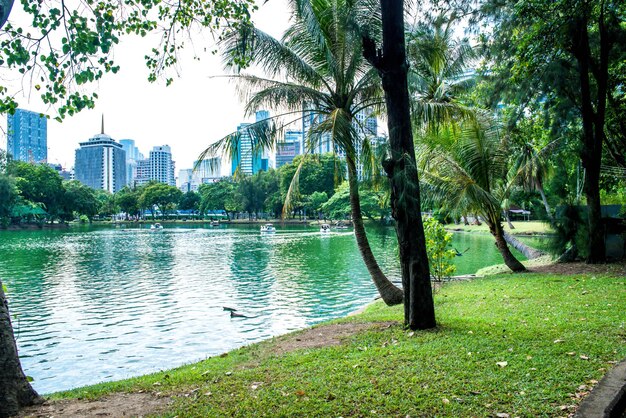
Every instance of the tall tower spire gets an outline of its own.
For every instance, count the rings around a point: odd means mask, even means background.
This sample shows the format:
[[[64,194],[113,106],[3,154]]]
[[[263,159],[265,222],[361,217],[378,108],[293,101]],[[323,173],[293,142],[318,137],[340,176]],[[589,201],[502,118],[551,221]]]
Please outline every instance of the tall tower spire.
[[[102,113],[101,126],[101,134],[102,134],[106,133],[104,131],[104,116]]]

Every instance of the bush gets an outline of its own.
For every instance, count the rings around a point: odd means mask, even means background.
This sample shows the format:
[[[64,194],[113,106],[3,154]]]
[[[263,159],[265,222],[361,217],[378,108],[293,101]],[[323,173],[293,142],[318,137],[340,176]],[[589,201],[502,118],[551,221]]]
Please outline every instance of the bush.
[[[454,220],[451,215],[449,211],[446,209],[435,209],[434,211],[433,209],[432,217],[441,224],[448,224],[453,222]]]
[[[423,220],[426,243],[426,247],[428,256],[431,274],[436,281],[441,281],[445,278],[448,278],[454,274],[456,270],[456,266],[451,262],[456,256],[456,251],[449,248],[453,234],[446,231],[442,224],[438,222],[435,218],[425,218]]]
[[[564,260],[573,260],[586,257],[587,242],[588,236],[588,226],[586,220],[586,208],[569,204],[558,207],[556,211],[556,215],[552,226],[555,232],[550,241],[549,250],[554,256],[565,256]]]

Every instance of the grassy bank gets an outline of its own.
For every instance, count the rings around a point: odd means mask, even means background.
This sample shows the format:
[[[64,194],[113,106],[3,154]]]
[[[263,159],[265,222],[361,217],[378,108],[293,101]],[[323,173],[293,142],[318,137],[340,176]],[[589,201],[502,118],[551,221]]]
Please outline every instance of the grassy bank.
[[[504,231],[516,235],[540,235],[553,233],[552,229],[548,223],[540,221],[516,221],[512,223],[515,229],[511,229],[507,223],[503,222]],[[451,231],[474,232],[480,232],[489,233],[489,229],[485,223],[481,225],[465,225],[461,223],[459,224],[449,224],[445,225],[445,228]]]
[[[55,398],[94,398],[116,391],[145,391],[174,396],[175,402],[167,407],[166,416],[345,416],[494,416],[499,413],[514,416],[566,416],[613,363],[626,357],[626,278],[593,276],[557,276],[527,274],[491,277],[446,285],[435,294],[439,327],[434,331],[407,333],[400,324],[401,307],[388,308],[380,303],[373,304],[363,313],[304,331],[246,347],[199,363],[164,372],[129,380],[104,384],[54,395]],[[317,347],[307,343],[339,329],[352,330],[342,337],[342,344]]]

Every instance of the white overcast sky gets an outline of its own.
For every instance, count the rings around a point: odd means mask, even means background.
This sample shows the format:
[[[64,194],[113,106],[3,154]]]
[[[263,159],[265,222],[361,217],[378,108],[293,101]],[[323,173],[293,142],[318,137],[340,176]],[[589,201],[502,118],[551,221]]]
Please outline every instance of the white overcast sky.
[[[199,54],[205,47],[209,50],[211,46],[201,39],[192,39],[193,45],[186,41],[188,51],[182,53],[178,76],[172,85],[166,88],[164,80],[152,84],[147,81],[148,70],[145,66],[144,55],[155,45],[137,37],[123,38],[114,50],[116,62],[122,67],[118,74],[105,76],[99,83],[92,86],[99,95],[95,109],[83,111],[59,123],[51,119],[48,123],[48,162],[61,164],[68,169],[74,166],[74,152],[79,143],[100,132],[101,115],[104,115],[106,133],[115,139],[134,139],[141,152],[145,154],[154,146],[171,145],[177,171],[182,168],[190,168],[198,155],[209,144],[232,132],[240,122],[247,121],[243,114],[243,106],[238,100],[234,85],[226,79],[211,77],[224,74],[220,58],[207,53],[202,55],[200,62],[192,59],[194,51]],[[280,37],[288,21],[288,11],[284,0],[271,0],[260,6],[253,19],[258,27],[276,37]],[[53,113],[39,99],[36,91],[17,96],[21,108],[44,113]],[[16,1],[11,19],[19,18],[21,5]],[[0,141],[0,147],[6,148],[6,134],[4,140]],[[6,116],[2,116],[2,123],[6,133]]]

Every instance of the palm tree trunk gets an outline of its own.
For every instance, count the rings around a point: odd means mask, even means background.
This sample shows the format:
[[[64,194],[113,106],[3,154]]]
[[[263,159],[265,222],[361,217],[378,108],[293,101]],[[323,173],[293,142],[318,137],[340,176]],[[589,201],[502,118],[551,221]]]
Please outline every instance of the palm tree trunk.
[[[529,246],[516,238],[512,235],[505,232],[504,231],[503,236],[507,243],[523,254],[526,258],[531,259],[537,258],[545,254],[541,251]]]
[[[510,219],[509,212],[508,214],[508,210],[509,209],[505,210],[505,217],[509,228],[511,229],[515,229],[515,228]]]
[[[0,417],[7,417],[15,415],[21,407],[43,402],[43,400],[32,387],[28,381],[22,369],[19,359],[10,318],[8,304],[0,282],[0,364],[2,365],[0,375]]]
[[[551,212],[551,209],[544,191],[542,186],[540,184],[537,188],[541,196],[549,221],[550,219],[551,223],[554,219]]]
[[[362,216],[358,188],[356,165],[353,158],[347,157],[348,174],[350,197],[351,214],[354,227],[355,236],[360,253],[374,283],[383,301],[389,306],[403,304],[403,291],[394,285],[381,270],[373,254],[367,238]]]
[[[505,264],[514,272],[519,272],[526,271],[526,269],[522,263],[518,260],[513,255],[508,247],[507,243],[504,237],[504,232],[500,220],[494,222],[490,220],[486,220],[489,227],[491,233],[494,237],[496,242],[496,246],[501,254],[503,258]]]

